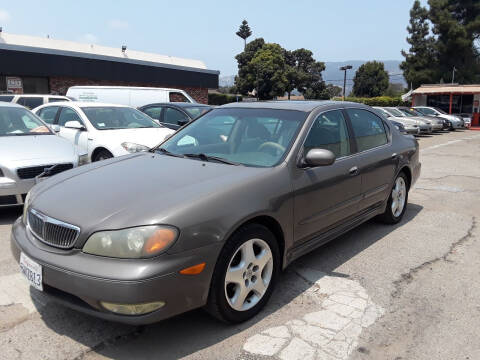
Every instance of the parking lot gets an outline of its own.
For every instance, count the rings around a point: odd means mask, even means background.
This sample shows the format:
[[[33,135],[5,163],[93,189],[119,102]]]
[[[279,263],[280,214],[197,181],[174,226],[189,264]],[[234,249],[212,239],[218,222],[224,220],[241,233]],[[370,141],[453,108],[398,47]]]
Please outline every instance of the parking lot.
[[[479,301],[480,249],[478,224],[480,185],[480,132],[464,130],[419,137],[422,175],[410,193],[408,209],[402,222],[394,227],[370,221],[327,245],[299,259],[284,272],[269,304],[256,318],[239,325],[226,325],[213,319],[200,309],[153,325],[136,327],[107,322],[81,314],[51,302],[39,292],[29,289],[10,253],[9,239],[11,225],[21,213],[21,208],[0,209],[0,244],[4,250],[0,254],[0,359],[268,359],[479,359],[480,355],[479,336],[480,306]]]

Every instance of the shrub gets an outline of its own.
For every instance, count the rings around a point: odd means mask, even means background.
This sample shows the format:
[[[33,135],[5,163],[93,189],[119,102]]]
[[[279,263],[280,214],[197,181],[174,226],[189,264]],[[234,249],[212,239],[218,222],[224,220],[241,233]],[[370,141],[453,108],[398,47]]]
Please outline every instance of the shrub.
[[[226,94],[216,93],[209,93],[208,96],[208,104],[211,105],[222,105],[227,103],[236,102],[237,102],[237,95]],[[238,101],[242,101],[242,96],[238,94]]]
[[[357,97],[346,97],[345,100],[347,101],[361,103],[371,106],[393,107],[396,106],[410,106],[410,102],[406,102],[402,101],[401,97],[380,96],[380,97],[365,98]],[[333,99],[339,101],[342,99],[339,97]]]

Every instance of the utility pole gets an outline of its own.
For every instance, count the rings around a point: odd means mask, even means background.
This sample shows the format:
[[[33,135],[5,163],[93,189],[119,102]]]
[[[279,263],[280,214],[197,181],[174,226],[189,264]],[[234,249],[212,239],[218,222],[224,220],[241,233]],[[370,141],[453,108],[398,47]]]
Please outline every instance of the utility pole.
[[[352,69],[352,66],[350,65],[346,65],[339,68],[342,71],[344,71],[344,77],[343,94],[342,98],[343,102],[345,100],[346,90],[346,78],[347,70]]]
[[[456,66],[453,67],[452,76],[452,85],[454,82],[455,76],[455,72],[458,70],[454,67]]]

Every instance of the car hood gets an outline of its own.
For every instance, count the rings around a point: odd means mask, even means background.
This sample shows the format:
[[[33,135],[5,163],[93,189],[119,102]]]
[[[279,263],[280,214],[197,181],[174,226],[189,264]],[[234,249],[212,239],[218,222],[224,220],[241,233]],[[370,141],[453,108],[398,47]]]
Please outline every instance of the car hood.
[[[150,147],[154,147],[160,143],[169,135],[173,134],[175,131],[162,126],[161,128],[135,128],[129,129],[107,130],[101,130],[97,132],[101,135],[104,140],[115,142],[130,142]]]
[[[390,117],[389,119],[393,119],[393,120],[401,123],[404,125],[418,125],[418,121],[412,119],[407,117],[393,117],[395,118]]]
[[[31,135],[27,136],[4,136],[0,137],[0,162],[15,165],[22,164],[29,164],[39,162],[45,163],[66,161],[70,162],[76,159],[76,152],[74,146],[68,141],[55,135]]]
[[[235,186],[241,186],[268,172],[269,168],[258,168],[223,164],[149,153],[139,153],[111,159],[83,166],[65,173],[59,174],[35,186],[31,192],[31,207],[51,217],[79,226],[82,230],[82,234],[89,233],[101,229],[115,229],[157,223],[168,223],[169,217],[183,208],[207,199],[213,194],[217,195]]]

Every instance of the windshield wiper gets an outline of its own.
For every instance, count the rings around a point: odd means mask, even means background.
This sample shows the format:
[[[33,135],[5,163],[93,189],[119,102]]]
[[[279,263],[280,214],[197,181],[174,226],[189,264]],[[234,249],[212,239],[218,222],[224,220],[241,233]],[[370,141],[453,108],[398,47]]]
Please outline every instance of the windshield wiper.
[[[228,160],[220,157],[207,155],[203,153],[195,154],[197,153],[188,153],[183,155],[186,157],[195,158],[197,158],[204,161],[209,161],[211,160],[219,162],[226,164],[238,166],[243,164],[231,161]]]
[[[159,152],[165,155],[176,157],[184,157],[184,155],[178,154],[173,153],[169,151],[164,148],[158,148],[149,150],[151,152]]]

